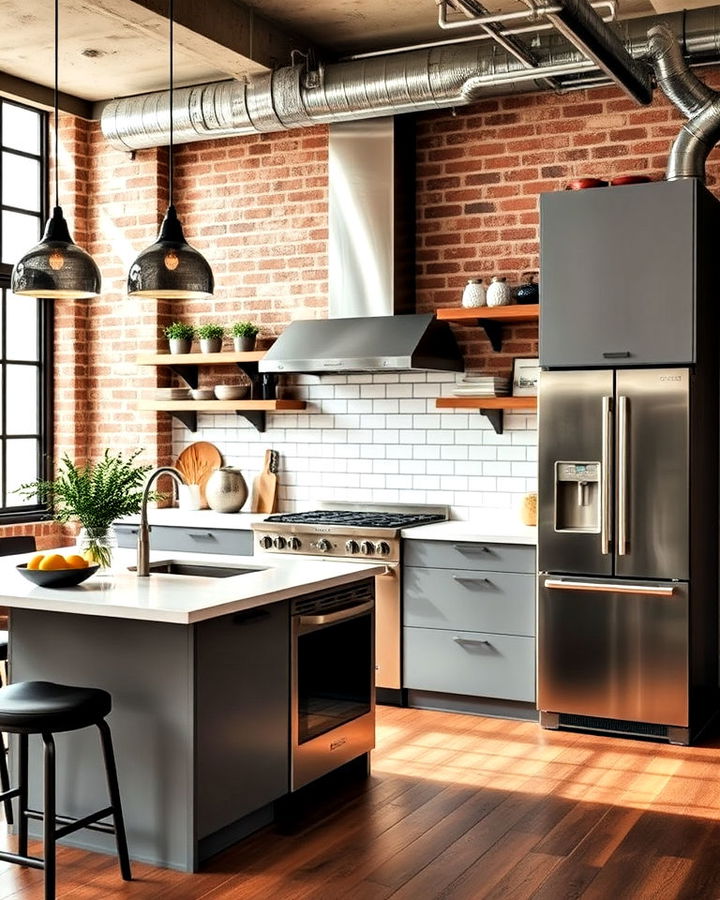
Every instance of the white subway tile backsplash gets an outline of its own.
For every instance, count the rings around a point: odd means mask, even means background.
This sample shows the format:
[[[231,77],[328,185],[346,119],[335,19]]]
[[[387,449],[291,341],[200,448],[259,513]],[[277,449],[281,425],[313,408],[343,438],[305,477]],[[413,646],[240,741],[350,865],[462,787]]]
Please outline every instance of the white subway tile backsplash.
[[[199,415],[197,433],[190,434],[178,423],[173,423],[173,449],[177,453],[195,440],[210,441],[219,447],[227,464],[241,467],[248,482],[262,469],[265,448],[272,447],[280,452],[280,501],[282,510],[308,509],[320,500],[366,502],[437,503],[450,506],[453,518],[470,519],[484,509],[517,509],[523,493],[537,489],[537,451],[536,416],[531,413],[505,413],[503,435],[497,435],[488,419],[476,411],[437,411],[435,398],[449,394],[447,385],[457,381],[456,373],[382,373],[349,375],[295,376],[286,387],[291,396],[307,400],[308,408],[301,413],[267,414],[267,430],[261,434],[241,416]]]

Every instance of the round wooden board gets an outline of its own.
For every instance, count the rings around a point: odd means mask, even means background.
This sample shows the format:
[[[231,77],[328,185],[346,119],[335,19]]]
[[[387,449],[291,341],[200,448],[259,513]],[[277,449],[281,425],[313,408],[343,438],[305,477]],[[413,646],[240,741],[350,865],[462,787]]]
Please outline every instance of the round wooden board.
[[[205,493],[206,484],[212,473],[222,465],[222,455],[215,445],[202,441],[191,444],[180,453],[175,465],[189,484],[199,484],[201,508],[208,508]]]

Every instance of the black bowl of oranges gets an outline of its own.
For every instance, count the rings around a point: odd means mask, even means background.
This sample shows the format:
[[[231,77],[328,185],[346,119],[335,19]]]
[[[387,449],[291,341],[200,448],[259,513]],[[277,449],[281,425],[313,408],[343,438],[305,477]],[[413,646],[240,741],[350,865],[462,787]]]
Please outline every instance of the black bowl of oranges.
[[[78,554],[70,554],[66,556],[56,553],[35,555],[28,563],[16,566],[18,572],[31,582],[41,587],[56,588],[77,586],[99,570],[99,565],[90,563]]]

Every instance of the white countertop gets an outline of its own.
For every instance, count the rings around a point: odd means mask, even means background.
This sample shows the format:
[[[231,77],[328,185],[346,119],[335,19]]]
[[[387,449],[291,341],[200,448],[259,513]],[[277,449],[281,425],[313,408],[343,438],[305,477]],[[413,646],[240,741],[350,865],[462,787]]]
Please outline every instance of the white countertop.
[[[56,589],[42,588],[31,583],[15,569],[17,564],[28,562],[28,554],[0,558],[0,574],[3,586],[0,590],[0,605],[6,607],[181,624],[185,625],[298,596],[305,592],[328,588],[354,581],[361,575],[376,575],[386,571],[383,565],[334,562],[324,559],[318,561],[217,555],[151,551],[151,562],[167,559],[191,560],[206,564],[221,563],[256,570],[248,574],[220,578],[153,573],[148,578],[140,578],[126,569],[137,561],[135,551],[119,549],[114,552],[113,572],[106,576],[95,575],[76,587]],[[64,547],[56,551],[65,554],[73,553],[73,548]]]
[[[148,520],[151,525],[200,528],[226,529],[237,530],[250,530],[253,523],[262,521],[270,514],[264,513],[221,513],[210,510],[185,510],[177,508],[164,508],[160,509],[148,509]],[[118,520],[117,524],[139,524],[139,515],[131,515]]]
[[[404,539],[462,542],[472,543],[477,542],[537,545],[537,527],[523,525],[518,516],[513,514],[507,514],[502,511],[495,511],[482,518],[465,521],[447,521],[404,529],[401,533]]]

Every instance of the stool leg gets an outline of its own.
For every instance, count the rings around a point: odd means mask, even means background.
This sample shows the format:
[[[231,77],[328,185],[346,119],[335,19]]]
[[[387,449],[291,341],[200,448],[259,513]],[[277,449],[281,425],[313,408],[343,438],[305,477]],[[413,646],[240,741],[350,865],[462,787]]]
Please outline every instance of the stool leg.
[[[56,831],[55,758],[55,744],[51,733],[43,733],[42,737],[44,744],[44,803],[43,828],[45,887],[44,894],[45,900],[55,900],[56,866],[56,842],[55,835]]]
[[[23,856],[28,856],[28,820],[25,813],[28,808],[28,734],[18,734],[18,779],[19,783],[18,810],[18,853]]]
[[[104,758],[109,795],[113,811],[118,859],[123,880],[130,881],[132,878],[127,841],[123,816],[110,728],[105,720],[96,723],[100,733]]]
[[[9,773],[7,763],[5,741],[0,733],[0,784],[3,792],[9,791],[10,787]],[[8,798],[4,802],[6,821],[8,825],[13,825],[13,820],[12,801]]]

